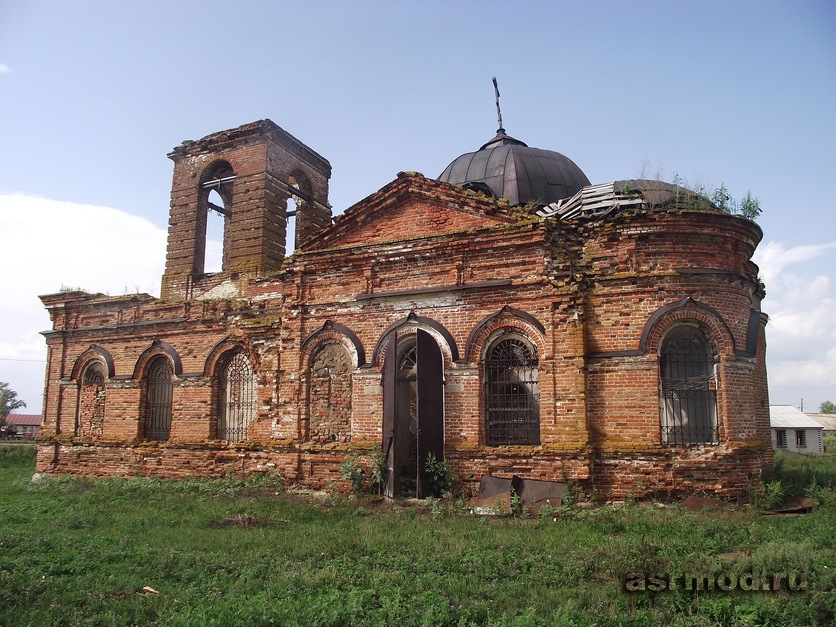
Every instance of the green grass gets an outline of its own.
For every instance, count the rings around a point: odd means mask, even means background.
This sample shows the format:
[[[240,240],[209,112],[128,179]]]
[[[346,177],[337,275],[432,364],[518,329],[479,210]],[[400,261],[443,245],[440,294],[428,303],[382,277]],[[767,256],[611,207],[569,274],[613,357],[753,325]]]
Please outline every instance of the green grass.
[[[836,453],[824,454],[803,454],[780,452],[775,454],[775,462],[771,478],[781,482],[785,494],[793,496],[803,496],[818,487],[836,488]]]
[[[589,509],[561,508],[539,519],[485,519],[460,513],[449,503],[445,514],[335,497],[314,504],[287,492],[278,478],[263,477],[210,480],[98,479],[54,478],[32,484],[34,460],[31,449],[0,447],[0,625],[464,625],[601,625],[826,624],[834,620],[836,504],[832,489],[816,485],[821,504],[810,514],[794,517],[768,517],[749,507],[695,513],[650,504]],[[807,589],[799,592],[625,592],[622,585],[627,574],[725,573],[731,576],[759,572],[805,572]],[[159,593],[141,593],[146,585]]]

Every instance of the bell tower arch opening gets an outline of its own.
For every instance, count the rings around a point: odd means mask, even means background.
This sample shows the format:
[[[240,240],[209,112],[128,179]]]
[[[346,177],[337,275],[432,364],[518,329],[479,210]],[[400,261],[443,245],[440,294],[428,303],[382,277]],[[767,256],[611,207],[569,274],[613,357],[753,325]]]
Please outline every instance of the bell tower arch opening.
[[[287,257],[294,252],[296,248],[317,231],[315,214],[318,208],[313,197],[311,183],[305,173],[297,169],[290,174],[287,179],[287,184],[289,195],[286,202],[286,214],[287,218],[286,229],[285,254]]]
[[[195,270],[197,274],[222,272],[226,265],[226,247],[229,222],[232,215],[232,183],[236,177],[231,166],[227,161],[219,161],[207,168],[202,177],[199,207],[206,209],[200,209],[201,217],[206,217],[202,237],[197,233],[196,244],[203,239],[203,260],[202,267],[198,266],[199,256],[195,256]]]
[[[223,255],[226,220],[224,203],[217,191],[212,190],[208,197],[210,207],[220,207],[220,210],[209,209],[207,213],[207,219],[204,266],[204,273],[222,272],[223,268]]]
[[[297,235],[296,231],[298,206],[295,197],[292,195],[286,202],[287,209],[286,212],[287,218],[285,244],[285,255],[288,256],[292,254],[296,247],[296,243]]]
[[[290,194],[288,201],[288,224],[287,228],[288,234],[286,251],[287,255],[291,254],[296,248],[320,230],[323,226],[324,211],[330,212],[330,208],[320,206],[314,197],[310,179],[302,170],[296,169],[288,177],[288,187]]]
[[[220,279],[207,277],[207,273],[225,273],[256,277],[269,275],[279,269],[287,253],[331,223],[331,212],[327,197],[331,166],[325,159],[269,120],[262,120],[233,129],[212,134],[196,141],[186,141],[168,155],[175,162],[172,189],[166,264],[161,293],[163,299],[190,299],[208,293]]]

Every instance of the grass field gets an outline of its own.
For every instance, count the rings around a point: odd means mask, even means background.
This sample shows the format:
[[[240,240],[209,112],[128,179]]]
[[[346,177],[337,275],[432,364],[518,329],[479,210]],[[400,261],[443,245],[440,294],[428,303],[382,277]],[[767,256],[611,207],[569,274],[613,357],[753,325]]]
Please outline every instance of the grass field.
[[[793,517],[763,516],[756,507],[726,508],[692,513],[671,505],[635,504],[619,507],[561,508],[535,519],[473,517],[459,511],[453,503],[403,509],[377,501],[332,496],[317,500],[292,493],[275,477],[171,481],[144,479],[52,479],[31,483],[34,461],[31,447],[0,447],[0,624],[5,625],[458,625],[820,625],[833,623],[836,610],[836,490],[835,458],[780,459],[771,483],[761,493],[762,504],[790,491],[812,494],[819,503],[812,513]],[[685,590],[684,575],[717,578],[715,591]],[[762,590],[783,573],[780,590]],[[667,576],[677,587],[670,591]]]

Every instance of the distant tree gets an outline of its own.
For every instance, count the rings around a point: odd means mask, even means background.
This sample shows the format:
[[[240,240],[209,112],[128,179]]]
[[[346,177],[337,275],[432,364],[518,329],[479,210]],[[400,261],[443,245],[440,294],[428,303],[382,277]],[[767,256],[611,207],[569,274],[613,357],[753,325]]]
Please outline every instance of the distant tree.
[[[26,403],[23,401],[17,398],[17,393],[9,388],[8,383],[0,382],[0,425],[5,424],[5,420],[8,415],[12,411],[21,407],[26,407]]]
[[[829,414],[836,414],[836,404],[828,400],[821,403],[820,408],[820,413]]]

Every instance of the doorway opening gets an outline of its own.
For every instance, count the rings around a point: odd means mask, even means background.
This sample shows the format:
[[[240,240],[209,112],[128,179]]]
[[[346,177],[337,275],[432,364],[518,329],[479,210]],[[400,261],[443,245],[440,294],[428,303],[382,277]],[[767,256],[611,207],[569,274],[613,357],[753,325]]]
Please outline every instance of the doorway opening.
[[[415,334],[398,338],[396,332],[389,341],[384,366],[384,391],[383,448],[387,465],[387,475],[385,494],[388,498],[410,497],[424,498],[431,495],[431,487],[426,470],[426,458],[432,453],[439,461],[443,460],[444,422],[443,383],[443,358],[435,339],[425,331],[417,329]]]

